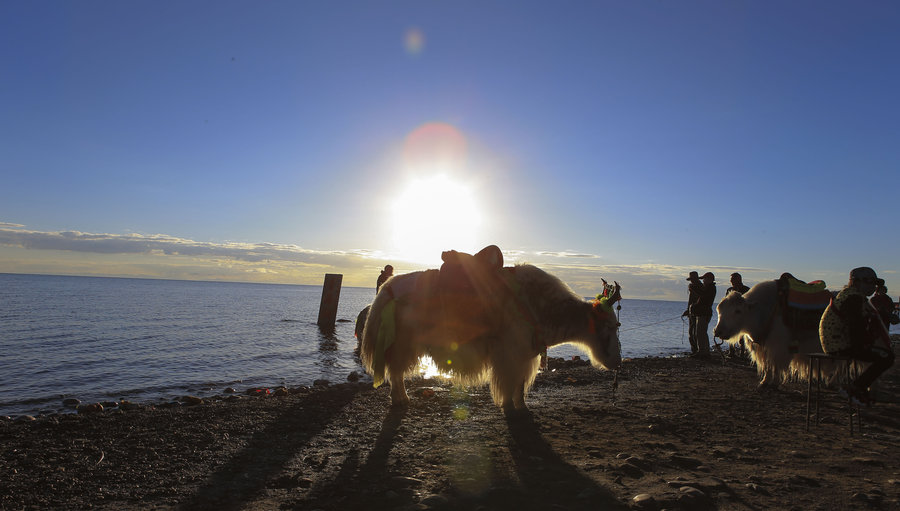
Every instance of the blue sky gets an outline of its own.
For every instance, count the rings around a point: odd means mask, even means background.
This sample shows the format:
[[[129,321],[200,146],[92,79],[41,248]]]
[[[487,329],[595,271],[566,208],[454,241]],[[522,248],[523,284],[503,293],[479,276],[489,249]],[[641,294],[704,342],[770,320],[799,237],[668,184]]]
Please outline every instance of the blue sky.
[[[90,2],[11,2],[0,6],[0,272],[81,274],[320,284],[324,273],[344,273],[345,285],[373,286],[380,267],[391,262],[402,272],[439,265],[440,250],[498,244],[511,262],[535,262],[586,295],[599,289],[600,277],[621,281],[626,297],[684,299],[686,272],[712,270],[724,291],[731,271],[741,271],[750,284],[789,272],[807,280],[822,279],[838,289],[853,266],[872,265],[895,295],[900,288],[896,210],[900,138],[900,5],[895,2]]]

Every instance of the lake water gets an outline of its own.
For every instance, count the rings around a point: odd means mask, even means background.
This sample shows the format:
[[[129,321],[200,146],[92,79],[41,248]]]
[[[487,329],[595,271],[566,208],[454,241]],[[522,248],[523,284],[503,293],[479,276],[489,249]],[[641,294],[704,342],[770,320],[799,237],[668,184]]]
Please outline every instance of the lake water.
[[[89,402],[125,399],[140,402],[168,400],[187,394],[202,396],[220,394],[227,386],[237,388],[311,385],[316,378],[342,383],[353,370],[363,373],[355,354],[354,324],[357,313],[375,297],[372,288],[342,288],[334,334],[323,334],[316,325],[323,287],[311,286],[0,274],[0,415],[51,413],[61,411],[63,397],[74,397]],[[620,313],[622,352],[625,357],[670,356],[689,352],[685,322],[680,317],[684,302],[623,299]],[[568,357],[582,354],[572,346],[552,348],[549,356]]]

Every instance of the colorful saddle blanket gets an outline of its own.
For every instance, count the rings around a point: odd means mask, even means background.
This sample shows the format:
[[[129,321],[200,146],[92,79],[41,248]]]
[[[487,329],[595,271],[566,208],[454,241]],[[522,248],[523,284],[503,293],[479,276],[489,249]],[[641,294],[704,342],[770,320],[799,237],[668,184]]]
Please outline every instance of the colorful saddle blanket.
[[[826,282],[819,280],[805,283],[791,276],[787,278],[788,291],[787,289],[787,305],[789,307],[807,310],[824,310],[831,301],[832,295],[826,288]]]
[[[832,296],[831,292],[827,290],[825,281],[818,280],[807,283],[795,278],[790,273],[784,273],[779,280],[779,292],[783,309],[783,321],[790,328],[800,330],[817,330],[821,317],[831,300]]]

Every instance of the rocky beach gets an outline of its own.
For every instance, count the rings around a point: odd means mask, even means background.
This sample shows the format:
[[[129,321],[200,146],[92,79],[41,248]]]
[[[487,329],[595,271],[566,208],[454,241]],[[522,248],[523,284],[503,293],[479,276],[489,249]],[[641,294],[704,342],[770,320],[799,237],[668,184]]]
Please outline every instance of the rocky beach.
[[[897,509],[900,503],[900,371],[895,365],[878,383],[875,406],[861,410],[862,430],[850,434],[847,403],[831,389],[823,390],[819,420],[806,429],[806,382],[790,382],[775,391],[758,392],[756,371],[746,363],[716,356],[710,361],[681,358],[626,359],[620,372],[596,371],[584,362],[555,360],[538,377],[528,397],[529,413],[507,417],[491,402],[487,387],[459,388],[439,379],[417,379],[410,382],[411,405],[405,409],[390,409],[389,388],[372,389],[369,381],[321,383],[311,388],[256,390],[240,389],[215,399],[183,399],[181,404],[120,406],[110,410],[26,418],[4,418],[0,423],[0,509],[218,509],[232,510],[461,509],[794,509],[798,510]]]

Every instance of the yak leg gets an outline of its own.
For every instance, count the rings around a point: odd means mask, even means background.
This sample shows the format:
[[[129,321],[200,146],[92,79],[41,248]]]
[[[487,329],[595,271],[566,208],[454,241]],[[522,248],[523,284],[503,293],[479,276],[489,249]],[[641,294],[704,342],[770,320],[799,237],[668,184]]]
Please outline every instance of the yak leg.
[[[517,383],[517,384],[514,390],[512,401],[513,406],[515,409],[522,410],[526,409],[524,394],[525,384],[524,380]]]
[[[512,357],[508,357],[500,364],[494,364],[491,382],[491,389],[492,395],[496,404],[502,407],[504,411],[518,410],[526,408],[524,399],[525,385],[525,378],[522,374],[524,367]]]
[[[501,406],[505,411],[513,410],[526,411],[525,392],[533,380],[539,364],[539,356],[522,349],[523,339],[530,344],[530,336],[515,332],[507,332],[507,338],[498,344],[506,348],[494,351],[492,391],[495,397],[495,402]],[[526,330],[525,334],[530,334],[530,330]]]
[[[777,390],[779,386],[779,375],[777,369],[768,365],[763,368],[763,377],[756,389],[760,391],[773,390]]]
[[[507,412],[515,410],[519,410],[526,409],[524,398],[524,382],[517,382],[506,380],[495,381],[495,392],[499,395],[500,399],[499,403],[503,410]]]
[[[392,406],[402,407],[408,405],[410,401],[409,397],[407,394],[404,382],[404,374],[401,370],[396,372],[392,371],[389,376],[389,380],[391,388],[391,396]]]
[[[769,371],[765,370],[764,369],[762,377],[758,385],[757,390],[762,391],[766,390],[773,387],[773,378],[771,378]]]

